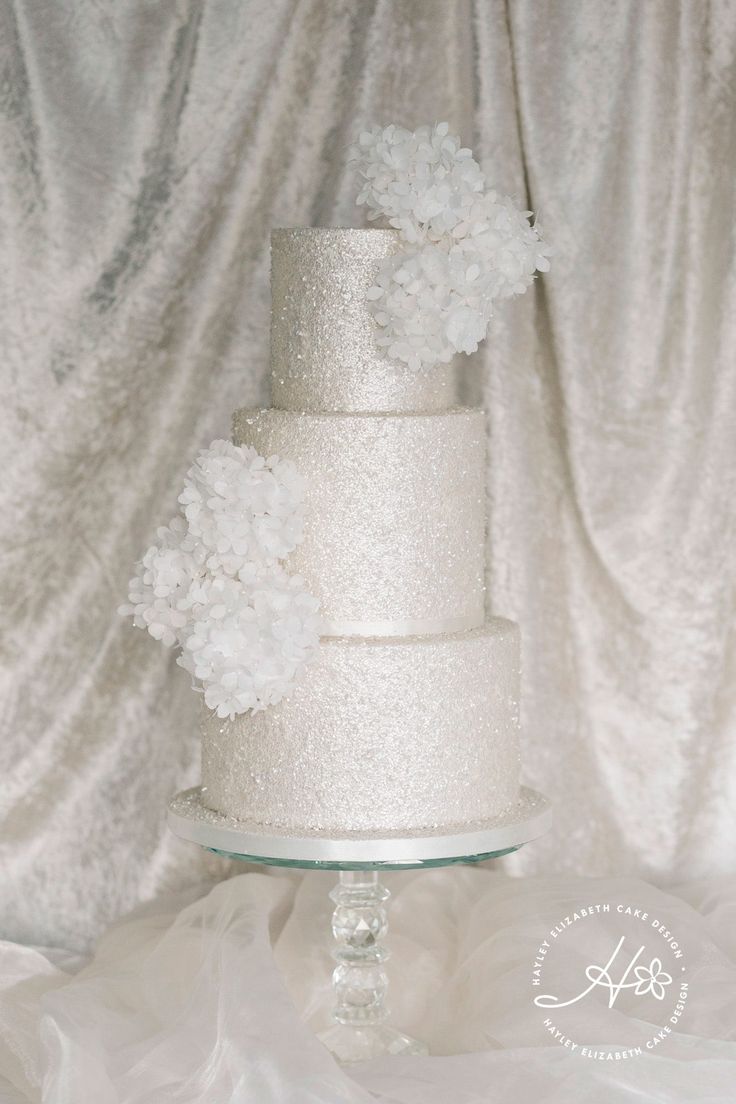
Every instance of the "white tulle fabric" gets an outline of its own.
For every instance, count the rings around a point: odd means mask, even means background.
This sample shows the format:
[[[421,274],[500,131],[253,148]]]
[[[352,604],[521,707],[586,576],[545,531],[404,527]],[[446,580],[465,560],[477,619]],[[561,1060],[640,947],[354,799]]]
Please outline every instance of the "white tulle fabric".
[[[386,1058],[343,1071],[313,1035],[329,1023],[329,874],[246,873],[221,883],[203,895],[165,899],[108,931],[88,965],[66,960],[57,963],[43,951],[0,945],[0,1079],[0,1104],[203,1104],[500,1104],[573,1104],[665,1101],[669,1104],[731,1104],[736,1063],[735,883],[692,883],[666,894],[634,879],[513,879],[486,869],[451,869],[386,875],[394,895],[389,969],[394,1020],[429,1042],[432,1058]],[[692,992],[681,1028],[650,1055],[621,1062],[595,1062],[570,1053],[549,1039],[530,1000],[530,964],[541,935],[575,906],[608,897],[636,904],[665,920],[686,950]],[[625,1021],[602,1006],[597,1011],[601,1044],[626,1046]]]

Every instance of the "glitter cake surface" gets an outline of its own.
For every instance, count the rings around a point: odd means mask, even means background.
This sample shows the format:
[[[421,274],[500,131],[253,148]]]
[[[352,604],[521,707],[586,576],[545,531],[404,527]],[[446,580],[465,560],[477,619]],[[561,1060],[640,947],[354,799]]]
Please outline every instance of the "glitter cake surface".
[[[207,805],[232,816],[292,830],[338,831],[436,828],[446,823],[463,824],[493,816],[515,799],[519,786],[518,713],[519,631],[513,623],[494,617],[479,631],[397,639],[334,638],[326,641],[290,697],[260,713],[222,720],[211,714],[203,723],[202,777]]]
[[[487,617],[484,609],[485,423],[483,412],[456,407],[452,366],[440,365],[422,372],[389,361],[378,347],[365,296],[382,262],[400,247],[394,230],[276,230],[272,236],[272,409],[235,413],[234,441],[292,460],[306,479],[305,540],[290,556],[289,570],[302,574],[321,602],[326,631],[318,653],[289,697],[265,710],[224,721],[209,713],[203,720],[203,800],[213,817],[258,824],[287,835],[421,835],[484,823],[506,815],[519,799],[519,633],[513,622]]]

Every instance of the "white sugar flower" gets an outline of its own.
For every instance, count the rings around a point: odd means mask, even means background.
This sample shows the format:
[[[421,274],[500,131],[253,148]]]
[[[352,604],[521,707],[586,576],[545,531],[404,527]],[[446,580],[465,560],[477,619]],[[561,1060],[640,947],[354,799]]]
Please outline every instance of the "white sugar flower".
[[[524,292],[538,271],[548,271],[551,251],[542,240],[539,227],[529,222],[530,212],[519,210],[510,199],[486,188],[485,178],[470,150],[462,148],[459,139],[449,134],[446,122],[412,132],[396,126],[374,127],[362,134],[352,153],[362,184],[357,202],[368,206],[368,218],[384,218],[399,231],[408,248],[382,265],[374,286],[366,293],[378,330],[376,340],[390,358],[416,368],[449,361],[457,352],[473,353],[485,336],[496,301]]]
[[[410,244],[438,240],[465,221],[474,199],[484,189],[484,177],[470,150],[462,148],[459,138],[450,135],[447,122],[431,126],[422,126],[413,132],[393,125],[383,128],[376,126],[362,133],[351,153],[363,183],[356,203],[369,206],[368,218],[385,217]]]
[[[139,572],[129,583],[129,603],[118,608],[121,614],[133,616],[135,626],[147,629],[154,638],[171,647],[180,641],[178,636],[187,623],[186,607],[187,597],[194,582],[203,575],[204,552],[183,551],[182,544],[186,537],[186,525],[180,517],[176,517],[168,525],[157,529],[158,543],[147,550],[141,563]]]
[[[186,477],[185,487],[179,499],[181,514],[157,532],[158,543],[149,548],[129,589],[129,603],[119,609],[164,644],[182,648],[178,662],[202,685],[207,705],[223,717],[272,705],[290,692],[304,665],[315,657],[319,640],[318,602],[309,594],[301,577],[289,575],[281,563],[302,538],[304,486],[295,466],[276,457],[262,458],[254,449],[237,447],[226,441],[217,441],[201,452]]]
[[[278,702],[290,691],[304,664],[315,657],[319,643],[318,603],[306,590],[301,577],[288,575],[278,564],[261,568],[252,588],[245,588],[230,578],[218,578],[207,583],[205,601],[196,607],[190,633],[183,639],[183,650],[178,662],[204,685],[205,703],[221,717],[231,717],[250,709],[256,711]]]
[[[369,306],[379,327],[376,340],[392,359],[401,361],[413,368],[449,361],[456,352],[473,352],[484,337],[491,314],[495,281],[475,251],[460,242],[447,251],[432,244],[415,251],[388,258],[379,271],[376,284],[367,294]]]
[[[445,326],[445,333],[449,344],[459,352],[469,354],[477,350],[479,343],[486,337],[487,323],[487,318],[477,309],[464,305],[460,305],[449,311]]]
[[[244,557],[259,562],[282,558],[290,553],[302,538],[302,481],[293,465],[276,457],[265,459],[252,448],[236,446],[222,439],[201,452],[187,474],[184,489],[179,498],[188,525],[190,542],[201,545],[211,553],[210,567],[222,567],[226,574],[235,574]]]
[[[519,210],[511,199],[490,191],[476,201],[460,245],[475,251],[476,256],[488,271],[492,281],[492,299],[501,299],[522,293],[531,285],[536,271],[545,272],[550,268],[549,260],[552,250],[542,241],[540,228],[528,222],[532,212]]]

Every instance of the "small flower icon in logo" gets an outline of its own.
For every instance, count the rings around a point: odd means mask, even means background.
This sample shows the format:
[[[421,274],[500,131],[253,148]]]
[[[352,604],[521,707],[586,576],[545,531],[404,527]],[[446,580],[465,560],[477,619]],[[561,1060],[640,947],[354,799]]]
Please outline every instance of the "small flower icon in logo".
[[[649,991],[660,1001],[664,999],[666,986],[672,982],[672,977],[662,969],[661,959],[654,957],[649,967],[639,966],[635,967],[635,975],[638,980],[634,991],[636,995],[646,995]]]

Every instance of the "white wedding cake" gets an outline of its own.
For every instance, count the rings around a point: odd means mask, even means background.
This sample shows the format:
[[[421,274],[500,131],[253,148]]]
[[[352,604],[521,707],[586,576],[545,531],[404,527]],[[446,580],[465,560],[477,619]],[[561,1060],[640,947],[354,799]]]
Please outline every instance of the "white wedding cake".
[[[394,126],[365,131],[352,153],[370,218],[383,218],[387,229],[285,229],[272,232],[272,408],[235,413],[233,441],[217,440],[201,452],[187,474],[179,511],[144,555],[122,611],[162,643],[180,649],[178,660],[204,698],[201,788],[179,796],[191,813],[294,836],[460,832],[519,814],[519,635],[515,623],[487,615],[484,584],[485,500],[485,421],[482,411],[456,406],[452,359],[476,350],[498,302],[524,291],[547,265],[548,248],[526,213],[491,189],[471,153],[440,124],[410,132]]]
[[[234,444],[291,460],[306,480],[304,538],[289,560],[321,602],[322,645],[288,698],[263,710],[223,720],[211,712],[203,724],[202,777],[204,802],[217,812],[261,824],[302,831],[380,831],[470,824],[494,816],[515,800],[519,790],[519,633],[513,622],[486,617],[484,600],[485,432],[483,412],[454,405],[450,369],[443,366],[422,372],[399,369],[378,350],[365,298],[382,260],[399,249],[399,234],[392,229],[290,229],[272,234],[272,409],[237,411],[234,420]]]

